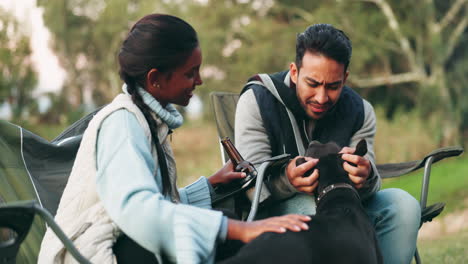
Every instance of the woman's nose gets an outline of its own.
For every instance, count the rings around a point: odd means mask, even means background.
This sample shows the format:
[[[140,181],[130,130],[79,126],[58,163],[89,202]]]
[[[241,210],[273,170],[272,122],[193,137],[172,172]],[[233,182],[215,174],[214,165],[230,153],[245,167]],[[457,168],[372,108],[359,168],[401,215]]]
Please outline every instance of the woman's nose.
[[[200,74],[198,73],[195,81],[195,85],[199,85],[203,84],[203,81]]]

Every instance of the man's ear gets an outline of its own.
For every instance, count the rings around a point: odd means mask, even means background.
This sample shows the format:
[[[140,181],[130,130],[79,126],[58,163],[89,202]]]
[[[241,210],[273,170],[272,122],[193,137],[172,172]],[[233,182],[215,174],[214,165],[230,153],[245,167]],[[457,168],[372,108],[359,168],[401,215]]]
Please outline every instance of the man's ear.
[[[357,145],[355,150],[354,155],[364,156],[367,152],[367,144],[365,139],[361,139]]]
[[[344,73],[343,84],[344,86],[349,75],[349,71],[347,71]]]
[[[290,77],[292,82],[297,85],[298,76],[298,72],[299,72],[297,68],[297,65],[293,62],[291,62],[290,65]]]

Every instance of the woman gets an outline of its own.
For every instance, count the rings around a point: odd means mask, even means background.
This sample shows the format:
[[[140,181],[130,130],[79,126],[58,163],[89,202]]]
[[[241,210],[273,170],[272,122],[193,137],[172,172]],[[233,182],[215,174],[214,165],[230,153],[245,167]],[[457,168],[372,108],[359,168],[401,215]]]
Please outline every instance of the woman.
[[[214,262],[216,247],[226,240],[237,240],[248,242],[264,232],[299,231],[308,227],[304,222],[309,220],[308,216],[291,215],[247,223],[225,218],[221,212],[211,210],[210,190],[213,186],[244,177],[242,173],[232,172],[232,163],[227,163],[224,167],[208,179],[202,177],[194,183],[177,191],[175,161],[167,138],[171,131],[182,124],[182,118],[172,104],[187,106],[195,88],[202,83],[199,72],[202,56],[195,30],[181,19],[167,15],[152,14],[141,19],[132,27],[119,52],[120,75],[124,82],[123,92],[93,118],[85,132],[74,166],[57,211],[56,219],[84,256],[94,263],[116,263],[113,247],[118,260],[123,262],[132,252],[143,259],[134,259],[135,255],[130,255],[130,260],[140,263],[148,260],[152,262],[209,263]],[[69,262],[73,259],[49,228],[42,243],[39,259],[40,263],[56,263]]]

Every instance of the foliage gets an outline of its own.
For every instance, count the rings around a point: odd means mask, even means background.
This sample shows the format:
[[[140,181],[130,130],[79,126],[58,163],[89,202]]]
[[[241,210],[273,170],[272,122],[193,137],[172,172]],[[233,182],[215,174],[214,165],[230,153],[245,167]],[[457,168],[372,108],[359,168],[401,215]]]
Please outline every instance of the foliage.
[[[37,109],[37,105],[33,99],[32,92],[37,83],[37,75],[32,65],[30,40],[25,31],[21,30],[20,25],[13,16],[5,11],[0,6],[0,105],[6,102],[12,106],[13,117],[18,118],[22,116],[26,116],[26,113]]]
[[[313,1],[285,0],[180,0],[176,1],[158,0],[117,0],[113,1],[81,0],[51,1],[40,0],[39,4],[44,8],[45,21],[54,36],[54,47],[63,66],[68,72],[68,79],[64,87],[64,97],[74,108],[84,103],[100,105],[110,100],[119,90],[121,82],[117,73],[116,55],[119,46],[130,26],[137,18],[152,12],[169,13],[182,17],[194,26],[199,33],[204,59],[202,70],[204,84],[197,91],[205,103],[210,91],[217,90],[239,92],[247,79],[256,73],[281,71],[288,68],[288,64],[294,60],[295,36],[312,23],[329,23],[344,30],[353,41],[353,57],[350,67],[349,84],[355,88],[375,105],[382,105],[385,109],[385,117],[391,120],[397,112],[415,109],[421,120],[428,118],[436,120],[438,127],[429,126],[437,131],[438,136],[431,138],[439,145],[462,144],[468,134],[467,51],[468,0],[402,1],[395,0]],[[416,9],[419,15],[414,15]]]
[[[421,118],[434,117],[438,119],[440,136],[437,141],[441,146],[463,142],[461,135],[466,126],[464,118],[468,113],[465,105],[467,100],[466,87],[462,88],[459,84],[466,81],[466,69],[455,66],[466,63],[467,59],[465,49],[468,40],[467,25],[468,2],[464,0],[442,1],[415,1],[377,0],[364,0],[360,1],[341,1],[339,7],[348,14],[342,17],[340,24],[354,41],[355,53],[352,69],[355,73],[351,79],[351,83],[358,87],[371,89],[365,92],[372,101],[387,104],[387,115],[391,117],[397,108],[409,109],[416,108],[419,112]],[[366,14],[365,19],[360,19],[360,15]],[[414,16],[414,10],[418,10],[418,16]],[[454,66],[459,70],[457,75]]]
[[[209,52],[205,63],[219,67],[226,76],[220,80],[209,79],[206,83],[205,90],[220,90],[239,91],[248,77],[260,72],[272,72],[286,69],[289,62],[294,61],[294,48],[295,34],[302,31],[311,24],[320,23],[330,23],[347,32],[353,42],[353,57],[351,65],[350,84],[375,104],[382,105],[386,108],[386,117],[392,119],[397,111],[415,109],[423,121],[427,116],[438,121],[438,128],[431,125],[439,135],[433,139],[439,145],[461,144],[465,139],[462,134],[467,129],[468,111],[467,106],[468,98],[466,85],[467,67],[466,47],[468,39],[467,29],[468,5],[467,0],[436,1],[359,0],[353,1],[299,1],[283,0],[273,1],[254,1],[210,1],[208,10],[205,6],[195,6],[192,12],[186,12],[186,16],[196,18],[196,26],[208,48],[202,49]],[[239,49],[227,54],[223,51],[235,42]],[[211,8],[216,8],[218,15],[210,15]],[[261,8],[255,7],[255,3],[262,3]],[[414,10],[418,10],[418,16],[414,16]]]
[[[164,12],[165,6],[161,1],[139,1],[119,0],[109,1],[87,0],[68,0],[64,1],[41,1],[37,3],[45,9],[44,16],[45,23],[54,36],[54,49],[58,56],[63,68],[67,69],[68,77],[64,86],[64,97],[75,107],[85,104],[101,105],[110,101],[120,90],[121,83],[118,74],[118,65],[116,59],[118,50],[132,23],[138,18],[151,12]]]

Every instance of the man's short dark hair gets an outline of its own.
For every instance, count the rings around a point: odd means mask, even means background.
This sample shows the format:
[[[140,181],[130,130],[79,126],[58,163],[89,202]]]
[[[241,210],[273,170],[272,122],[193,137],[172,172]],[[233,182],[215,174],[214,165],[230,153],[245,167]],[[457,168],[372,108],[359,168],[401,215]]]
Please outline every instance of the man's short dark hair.
[[[296,42],[296,64],[298,69],[300,69],[302,65],[302,60],[306,51],[323,55],[336,61],[344,65],[345,71],[346,71],[350,62],[352,47],[350,40],[343,31],[335,28],[329,24],[317,24],[310,26],[302,33],[298,34]]]

